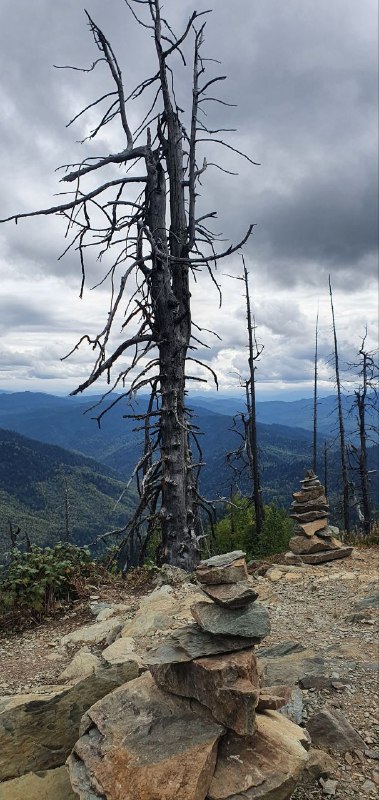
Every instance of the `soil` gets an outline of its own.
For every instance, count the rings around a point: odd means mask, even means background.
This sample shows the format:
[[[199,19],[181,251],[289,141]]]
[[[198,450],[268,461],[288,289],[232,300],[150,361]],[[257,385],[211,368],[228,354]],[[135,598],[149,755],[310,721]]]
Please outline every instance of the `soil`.
[[[253,571],[261,601],[269,608],[272,628],[270,634],[262,644],[262,648],[292,640],[300,643],[324,658],[334,657],[341,666],[334,676],[334,687],[303,690],[303,725],[318,710],[326,705],[339,708],[365,742],[363,750],[350,753],[332,754],[334,765],[331,783],[323,788],[319,780],[307,784],[305,778],[292,795],[293,800],[325,800],[327,787],[341,800],[356,798],[368,800],[376,796],[379,783],[379,691],[377,670],[378,666],[378,609],[369,608],[349,620],[356,602],[378,591],[379,548],[354,549],[351,558],[312,567],[286,567],[278,557],[277,565],[268,563]],[[68,609],[22,632],[12,631],[0,636],[0,694],[4,695],[43,690],[46,685],[55,684],[59,675],[79,647],[65,649],[60,644],[60,636],[95,620],[90,608],[92,602],[130,603],[130,618],[138,607],[140,596],[152,589],[141,576],[133,583],[115,582],[94,587],[91,596],[77,601]],[[348,671],[348,679],[341,679]]]

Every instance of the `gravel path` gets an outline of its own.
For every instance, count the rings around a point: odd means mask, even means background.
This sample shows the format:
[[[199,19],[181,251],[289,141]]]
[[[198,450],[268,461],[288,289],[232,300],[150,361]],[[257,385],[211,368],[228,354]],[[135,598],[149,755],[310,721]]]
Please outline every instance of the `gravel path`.
[[[293,795],[293,800],[323,800],[329,796],[344,799],[372,800],[377,795],[379,784],[379,762],[378,601],[367,608],[356,608],[357,603],[370,597],[378,597],[379,549],[355,549],[351,558],[313,567],[288,567],[281,564],[271,566],[266,574],[253,579],[261,600],[270,609],[271,633],[257,650],[257,655],[264,655],[264,648],[290,641],[305,647],[310,657],[319,659],[321,677],[325,664],[332,665],[332,685],[322,689],[311,687],[303,690],[303,705],[302,725],[306,726],[312,715],[326,706],[339,709],[364,740],[364,746],[354,752],[332,753],[333,766],[329,781],[323,787],[319,780],[306,784],[306,776]],[[0,636],[0,694],[14,694],[52,684],[74,654],[72,649],[68,651],[59,646],[61,635],[93,620],[87,599],[79,603],[65,614],[46,621],[34,629]],[[130,619],[140,603],[136,593],[124,586],[114,589],[98,587],[93,600],[130,603]]]
[[[365,742],[364,750],[351,753],[332,754],[335,764],[331,782],[324,789],[319,781],[307,786],[299,786],[293,795],[293,800],[319,799],[327,797],[369,799],[378,795],[379,779],[379,690],[378,680],[379,560],[378,549],[355,549],[351,558],[314,567],[289,569],[281,565],[271,567],[265,577],[259,579],[261,596],[270,611],[272,628],[270,636],[262,644],[262,648],[290,640],[306,646],[317,656],[332,662],[334,685],[328,688],[303,690],[303,724],[325,705],[340,709]],[[377,597],[376,606],[357,610],[353,607],[360,601],[372,596]],[[327,794],[326,788],[336,791],[334,795]],[[353,620],[346,620],[354,614]]]

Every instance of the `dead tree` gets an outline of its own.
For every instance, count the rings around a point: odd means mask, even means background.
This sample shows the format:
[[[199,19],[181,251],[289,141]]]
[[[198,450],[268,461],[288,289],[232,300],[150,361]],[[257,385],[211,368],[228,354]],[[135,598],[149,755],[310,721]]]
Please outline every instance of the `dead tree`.
[[[350,367],[358,369],[360,384],[354,391],[354,398],[353,409],[356,413],[357,419],[357,430],[359,438],[359,448],[352,442],[349,447],[350,463],[352,470],[358,473],[360,493],[360,499],[357,503],[357,511],[365,535],[370,535],[373,520],[370,487],[370,471],[368,467],[368,461],[367,444],[368,440],[377,436],[377,429],[367,422],[367,413],[370,408],[377,412],[377,383],[379,375],[378,365],[375,361],[376,351],[368,351],[365,344],[367,336],[367,329],[359,350],[360,359],[358,363],[349,365]]]
[[[316,323],[315,332],[315,346],[314,369],[314,391],[313,414],[313,436],[312,459],[312,466],[314,473],[317,473],[317,393],[318,371],[318,324],[319,312],[317,311]]]
[[[348,467],[346,451],[345,432],[344,421],[342,407],[341,382],[340,377],[338,348],[332,290],[330,275],[329,277],[329,289],[332,317],[334,349],[335,376],[337,392],[337,401],[339,432],[340,453],[341,463],[341,473],[343,489],[343,518],[344,530],[349,533],[350,530],[349,497],[349,486]]]
[[[247,466],[252,489],[252,497],[255,513],[256,533],[257,539],[261,537],[263,529],[264,513],[260,478],[259,453],[257,434],[256,405],[256,383],[255,378],[256,364],[263,350],[263,346],[258,344],[256,337],[256,330],[255,321],[252,316],[249,290],[248,273],[245,262],[244,256],[242,256],[243,266],[243,276],[238,279],[243,280],[245,289],[246,312],[248,339],[248,379],[241,382],[245,389],[246,405],[246,413],[242,412],[236,415],[234,419],[234,430],[241,436],[241,443],[238,449],[227,455],[230,465],[242,458],[242,467],[237,466],[233,468],[241,475],[243,470]],[[238,427],[238,419],[242,422],[242,434]]]
[[[324,480],[325,496],[328,502],[329,486],[328,463],[328,450],[329,448],[328,443],[325,439],[324,444],[323,457],[324,467]]]
[[[97,336],[84,335],[70,353],[85,343],[96,353],[91,375],[72,393],[82,392],[104,375],[110,386],[103,399],[120,386],[128,390],[114,399],[97,415],[99,425],[104,412],[126,395],[132,398],[139,389],[150,390],[151,398],[147,412],[139,417],[144,428],[145,450],[136,470],[140,499],[137,510],[123,532],[130,543],[121,547],[120,558],[127,567],[128,554],[138,541],[141,548],[158,516],[162,539],[159,559],[191,571],[198,558],[197,509],[203,505],[196,483],[201,454],[196,462],[192,452],[196,445],[185,403],[186,380],[205,380],[197,368],[194,376],[188,370],[191,364],[202,364],[194,355],[201,333],[191,317],[190,280],[202,268],[208,270],[218,289],[213,270],[219,260],[229,256],[246,242],[254,229],[251,224],[239,243],[220,250],[220,238],[208,227],[216,216],[215,210],[197,217],[196,202],[200,178],[207,168],[221,165],[208,162],[205,155],[200,164],[198,152],[200,144],[204,154],[208,146],[221,145],[255,163],[219,137],[222,130],[211,130],[198,115],[208,101],[224,102],[208,93],[224,76],[204,77],[206,60],[201,56],[205,24],[199,20],[208,12],[192,13],[181,35],[177,36],[161,13],[159,0],[125,0],[130,12],[151,38],[156,56],[156,71],[130,92],[126,90],[118,60],[108,39],[87,12],[89,27],[100,55],[89,71],[105,64],[113,82],[113,90],[91,102],[71,119],[70,125],[89,110],[106,107],[89,138],[93,139],[110,122],[118,120],[123,139],[119,152],[97,158],[89,157],[78,163],[64,166],[63,183],[75,185],[71,198],[54,207],[9,217],[17,222],[21,217],[57,214],[67,219],[67,232],[73,236],[64,253],[74,247],[78,252],[82,271],[81,297],[86,279],[86,255],[94,251],[107,262],[104,279],[110,282],[110,304],[105,324]],[[188,119],[176,103],[171,56],[179,57],[186,63],[183,48],[189,36],[193,36],[191,103]],[[131,102],[143,96],[148,99],[149,109],[133,134],[129,123]],[[110,345],[117,317],[126,305],[125,316],[121,326],[123,341],[116,347]],[[92,180],[99,175],[95,188],[83,188],[88,175]],[[106,181],[99,179],[103,172],[107,173]]]

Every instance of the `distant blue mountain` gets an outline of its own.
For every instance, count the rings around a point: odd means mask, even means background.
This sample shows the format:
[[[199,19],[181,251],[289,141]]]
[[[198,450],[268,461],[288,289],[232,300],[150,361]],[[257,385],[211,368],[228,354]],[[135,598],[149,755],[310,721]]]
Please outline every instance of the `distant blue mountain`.
[[[128,480],[141,453],[143,435],[135,421],[126,417],[132,410],[124,397],[102,418],[100,429],[94,418],[101,409],[92,407],[98,398],[94,397],[66,398],[40,393],[22,392],[10,394],[0,394],[0,426],[41,442],[56,445],[94,459],[115,471],[119,479]],[[265,501],[275,500],[284,506],[289,505],[291,494],[311,462],[313,427],[312,400],[270,401],[258,403],[258,441],[261,453],[262,483]],[[232,430],[233,414],[243,410],[243,400],[236,397],[224,397],[216,394],[200,395],[194,393],[187,403],[193,408],[194,420],[199,429],[199,441],[202,452],[201,460],[207,463],[200,474],[203,493],[212,498],[228,495],[236,479],[226,460],[227,453],[238,448],[238,438]],[[338,451],[335,441],[337,432],[334,398],[330,396],[318,400],[318,419],[320,463],[319,468],[321,479],[323,475],[322,449],[325,438],[333,444],[329,455],[330,487],[338,495],[340,486]],[[344,398],[347,429],[353,430],[356,422],[348,413],[352,401]],[[142,395],[135,408],[140,415],[146,409],[147,397]],[[237,480],[239,487],[249,493],[250,487],[246,474]]]

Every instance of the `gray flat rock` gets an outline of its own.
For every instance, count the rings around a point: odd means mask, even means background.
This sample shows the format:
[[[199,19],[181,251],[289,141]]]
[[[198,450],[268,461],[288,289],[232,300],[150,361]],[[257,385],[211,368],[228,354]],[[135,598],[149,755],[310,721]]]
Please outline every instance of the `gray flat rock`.
[[[221,607],[214,604],[198,602],[191,607],[191,611],[196,621],[203,630],[214,635],[219,635],[248,637],[254,643],[260,642],[270,631],[270,626],[269,615],[267,609],[258,603],[253,602],[241,609],[230,609]]]
[[[241,581],[235,584],[203,585],[203,590],[211,599],[215,601],[218,605],[231,608],[241,608],[258,598],[258,594],[250,583],[246,581]]]
[[[260,648],[257,653],[259,657],[270,658],[275,658],[292,654],[302,652],[306,649],[304,645],[298,642],[290,640],[279,644],[268,647]]]
[[[379,609],[379,591],[367,597],[362,599],[355,603],[354,608],[356,610],[362,610],[368,608],[374,608]]]
[[[351,555],[353,548],[348,546],[344,546],[340,548],[335,550],[329,550],[313,554],[303,555],[301,557],[304,563],[309,564],[318,564],[330,561],[347,557]]]
[[[250,637],[230,636],[215,636],[201,630],[198,625],[194,624],[179,629],[167,637],[162,644],[148,652],[145,660],[147,665],[177,663],[185,662],[205,656],[237,651],[249,648],[253,642]]]
[[[317,713],[308,720],[306,727],[315,746],[330,750],[333,752],[344,752],[356,749],[364,751],[365,747],[364,741],[347,720],[339,709],[323,707],[325,708]]]
[[[216,555],[205,560],[199,561],[198,568],[212,567],[227,566],[233,563],[233,562],[246,556],[246,553],[240,550],[236,550],[225,554]]]

